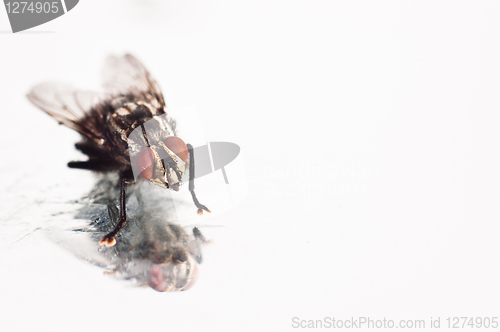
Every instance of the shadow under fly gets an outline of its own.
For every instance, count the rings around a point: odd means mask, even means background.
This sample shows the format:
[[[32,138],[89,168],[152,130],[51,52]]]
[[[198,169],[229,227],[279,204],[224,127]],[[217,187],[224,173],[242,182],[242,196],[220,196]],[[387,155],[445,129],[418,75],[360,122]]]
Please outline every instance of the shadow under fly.
[[[106,273],[120,279],[132,280],[139,286],[149,286],[158,291],[177,291],[189,289],[194,283],[197,277],[197,265],[202,262],[201,246],[207,241],[197,227],[191,228],[182,227],[176,223],[176,215],[174,203],[172,198],[166,198],[168,192],[164,191],[165,195],[159,195],[154,186],[147,182],[142,182],[130,188],[126,193],[127,209],[127,223],[123,228],[116,245],[112,247],[104,247],[99,245],[102,235],[107,233],[116,226],[119,221],[119,204],[117,198],[119,194],[116,188],[117,177],[112,175],[106,175],[98,181],[95,187],[89,195],[90,204],[79,210],[74,219],[91,220],[87,227],[72,230],[90,238],[90,248],[75,253],[93,263],[106,269]],[[84,248],[73,247],[67,249],[79,251]],[[92,255],[88,255],[82,251],[88,252],[93,251]],[[180,202],[175,202],[178,207]]]

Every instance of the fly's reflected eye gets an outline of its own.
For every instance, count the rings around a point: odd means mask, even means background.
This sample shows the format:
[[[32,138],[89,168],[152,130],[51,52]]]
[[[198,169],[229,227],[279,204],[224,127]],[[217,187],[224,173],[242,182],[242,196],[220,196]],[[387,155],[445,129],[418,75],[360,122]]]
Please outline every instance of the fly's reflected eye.
[[[188,155],[188,150],[186,145],[183,140],[178,137],[174,136],[170,136],[166,138],[163,141],[168,148],[178,156],[185,162],[187,161]]]
[[[140,174],[140,176],[147,180],[151,179],[153,174],[154,166],[154,155],[152,151],[148,146],[140,151],[137,155],[135,159],[135,165],[136,169]]]

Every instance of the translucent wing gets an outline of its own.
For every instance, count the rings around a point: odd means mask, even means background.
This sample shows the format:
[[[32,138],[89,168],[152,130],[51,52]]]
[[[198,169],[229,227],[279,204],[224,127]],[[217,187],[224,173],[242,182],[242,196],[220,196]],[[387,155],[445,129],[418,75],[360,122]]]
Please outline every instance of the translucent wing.
[[[122,57],[111,56],[107,58],[102,72],[103,86],[104,90],[111,95],[132,94],[139,97],[148,97],[148,99],[157,101],[159,105],[153,105],[164,110],[165,104],[161,91],[158,85],[151,75],[139,61],[133,56],[128,54]]]
[[[97,106],[105,99],[105,95],[94,92],[82,91],[77,90],[65,84],[57,83],[43,83],[36,86],[27,94],[27,98],[34,104],[61,123],[72,129],[73,129],[97,143],[101,141],[102,135],[101,128],[98,123],[102,117]]]

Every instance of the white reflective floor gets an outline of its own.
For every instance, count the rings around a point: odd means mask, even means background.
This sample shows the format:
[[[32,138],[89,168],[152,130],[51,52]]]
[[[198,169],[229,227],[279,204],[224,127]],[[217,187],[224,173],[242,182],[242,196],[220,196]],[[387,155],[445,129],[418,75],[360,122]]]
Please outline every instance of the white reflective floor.
[[[360,318],[424,320],[429,330],[431,318],[440,318],[443,331],[448,317],[496,317],[500,308],[499,229],[499,129],[499,6],[495,3],[420,2],[234,1],[110,1],[97,3],[82,1],[67,15],[34,29],[53,33],[0,34],[0,111],[3,123],[0,133],[0,319],[3,331],[169,330],[174,331],[276,331],[295,330],[293,321]],[[95,179],[91,173],[66,168],[66,162],[83,158],[73,147],[80,137],[31,105],[24,96],[32,85],[48,80],[66,81],[83,88],[98,89],[100,68],[107,55],[129,52],[139,58],[157,79],[172,111],[196,105],[205,141],[231,141],[241,146],[241,155],[226,170],[239,198],[232,208],[226,199],[232,191],[224,185],[220,171],[198,182],[198,197],[215,212],[198,220],[193,208],[176,209],[182,226],[203,225],[202,231],[213,242],[204,247],[197,284],[186,292],[160,293],[103,275],[103,269],[81,259],[71,250],[72,236],[51,237],[66,219],[76,226],[86,221],[71,217],[80,199],[94,187]],[[0,31],[9,30],[6,13],[0,9]],[[189,131],[197,122],[190,118],[178,121]]]

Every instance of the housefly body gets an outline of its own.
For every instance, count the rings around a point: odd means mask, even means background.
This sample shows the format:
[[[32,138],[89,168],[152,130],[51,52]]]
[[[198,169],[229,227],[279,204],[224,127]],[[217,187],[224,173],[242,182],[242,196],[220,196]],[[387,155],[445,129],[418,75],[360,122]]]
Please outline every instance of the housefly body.
[[[161,187],[178,191],[187,166],[189,170],[189,189],[198,214],[211,211],[199,202],[194,191],[194,157],[193,148],[176,135],[175,121],[167,115],[166,107],[163,96],[156,82],[142,64],[132,54],[121,57],[109,57],[106,61],[103,73],[103,80],[104,93],[97,93],[80,91],[63,84],[53,83],[44,83],[34,87],[27,96],[30,101],[62,124],[82,134],[82,139],[75,147],[89,157],[87,161],[73,161],[68,163],[69,168],[78,168],[101,172],[116,172],[119,176],[119,216],[115,227],[100,240],[100,245],[111,246],[116,245],[116,237],[127,221],[126,208],[126,187],[142,179],[150,181]]]

